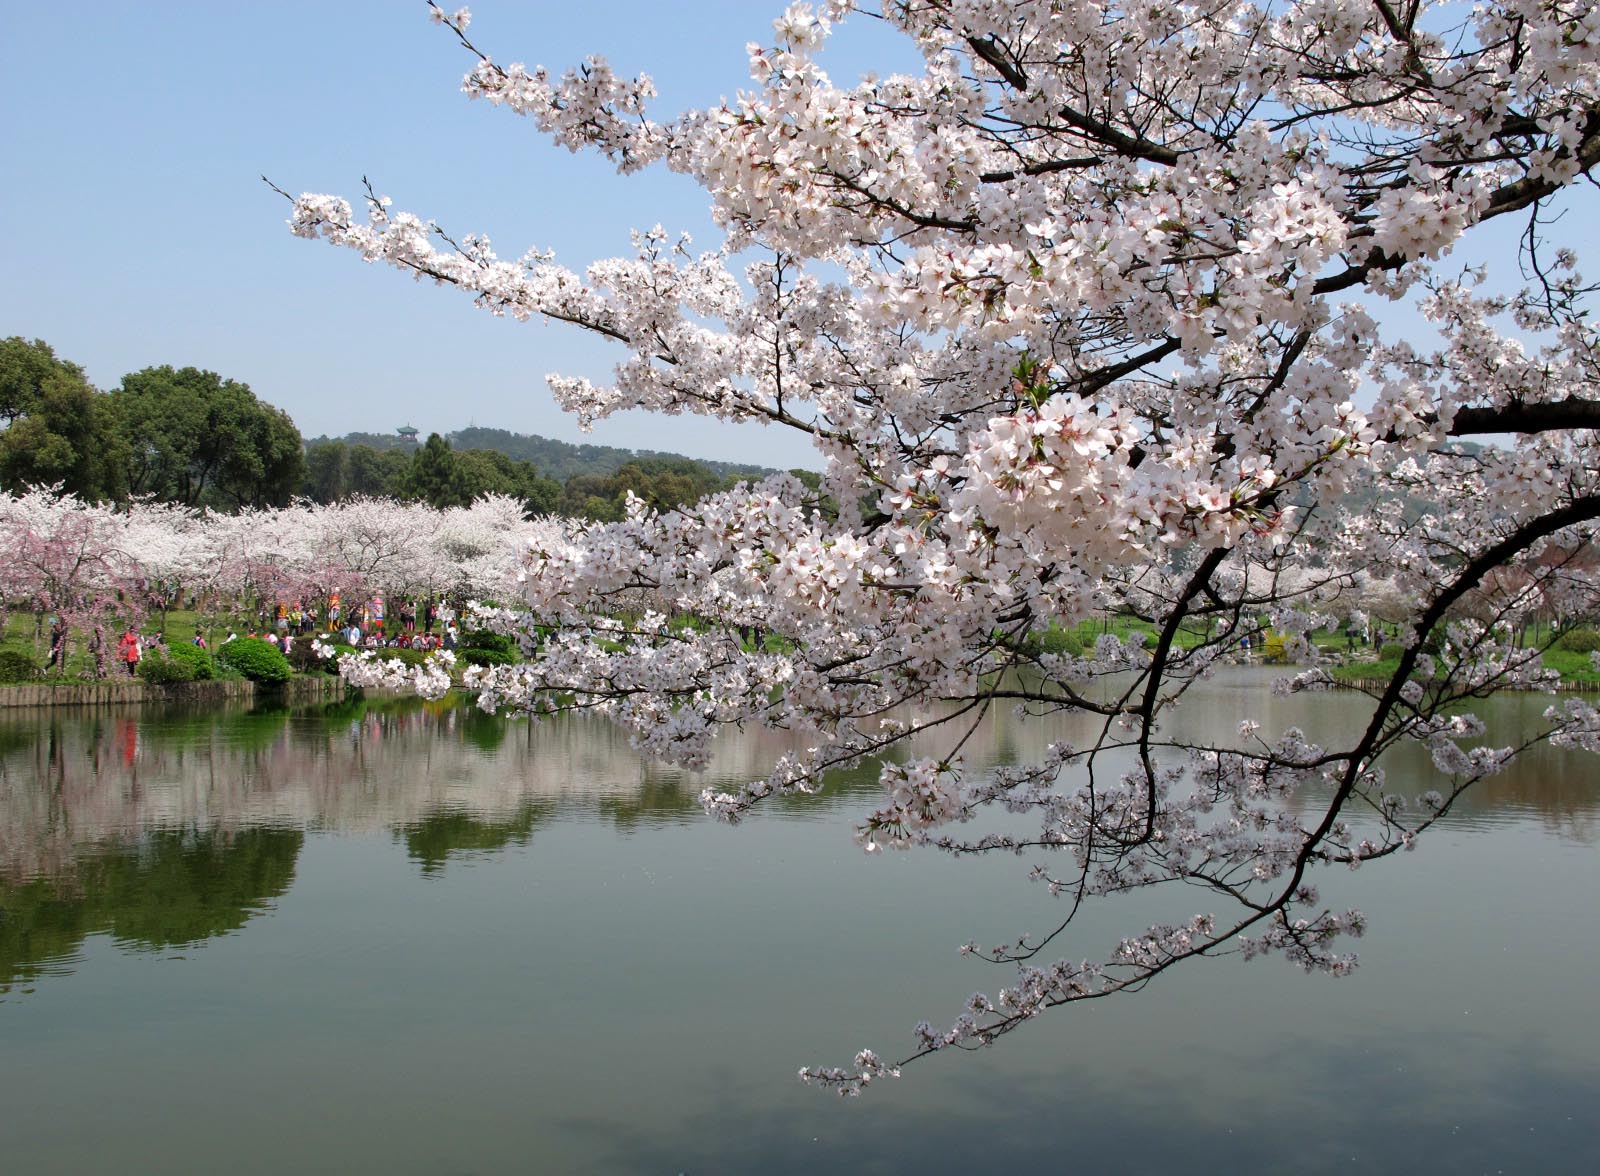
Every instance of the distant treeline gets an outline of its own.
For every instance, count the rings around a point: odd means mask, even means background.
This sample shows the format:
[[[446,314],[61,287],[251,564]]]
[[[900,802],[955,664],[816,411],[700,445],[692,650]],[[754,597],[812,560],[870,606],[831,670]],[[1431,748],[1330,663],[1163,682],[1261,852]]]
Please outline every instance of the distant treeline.
[[[516,460],[497,448],[456,448],[440,434],[431,434],[423,445],[385,443],[382,448],[366,443],[362,433],[343,440],[317,440],[307,446],[303,496],[325,504],[360,494],[426,502],[437,508],[466,505],[486,494],[504,494],[523,500],[530,514],[553,514],[597,520],[621,519],[628,492],[660,509],[686,505],[738,481],[764,472],[749,466],[743,475],[719,472],[718,464],[670,455],[632,456],[627,450],[566,446],[570,449],[594,449],[607,455],[628,454],[619,464],[602,458],[597,471],[572,473],[559,481],[528,460]],[[561,446],[560,442],[487,430],[473,430],[546,446]],[[583,468],[570,460],[560,468]]]
[[[735,482],[771,472],[761,467],[701,461],[672,454],[578,445],[496,429],[471,428],[444,436],[433,434],[421,446],[396,436],[356,433],[339,440],[319,438],[306,445],[289,415],[257,399],[246,384],[195,368],[152,367],[124,376],[118,387],[104,392],[90,385],[81,367],[58,357],[46,342],[13,337],[0,340],[0,489],[55,484],[85,500],[123,502],[135,496],[225,511],[283,505],[300,496],[325,504],[360,494],[426,502],[436,507],[465,505],[483,494],[500,493],[521,499],[531,514],[555,514],[603,520],[620,518],[629,492],[659,508],[685,505]]]
[[[562,482],[577,475],[602,475],[614,473],[626,465],[659,460],[674,462],[685,460],[681,455],[662,451],[636,450],[588,444],[574,444],[535,435],[526,435],[495,428],[470,427],[441,435],[457,451],[483,450],[499,453],[513,460],[532,464],[546,477]],[[413,449],[415,445],[394,434],[351,432],[341,438],[319,437],[308,440],[308,446],[313,447],[334,440],[341,440],[348,446],[362,445],[380,451]],[[723,477],[748,478],[764,476],[774,471],[767,467],[694,459],[696,463]]]

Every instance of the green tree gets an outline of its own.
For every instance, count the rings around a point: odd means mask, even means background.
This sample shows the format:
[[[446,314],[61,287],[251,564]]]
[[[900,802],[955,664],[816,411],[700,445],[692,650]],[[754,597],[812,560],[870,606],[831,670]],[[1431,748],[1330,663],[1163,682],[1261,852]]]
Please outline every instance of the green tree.
[[[79,365],[57,358],[48,343],[13,337],[0,341],[0,448],[0,484],[8,489],[60,483],[63,489],[86,499],[119,499],[126,493],[121,474],[124,447],[114,426],[107,398],[90,385]]]
[[[559,508],[562,491],[560,484],[540,474],[532,463],[514,459],[501,452],[483,449],[456,451],[458,462],[465,471],[474,498],[490,493],[504,494],[521,499],[530,515],[555,513]]]
[[[395,449],[381,451],[365,444],[354,444],[349,447],[347,458],[348,493],[377,497],[405,497],[405,483],[410,471],[411,459],[408,453]]]
[[[405,483],[406,497],[424,501],[436,509],[469,505],[473,501],[474,491],[467,468],[462,465],[450,444],[437,433],[431,433],[424,444],[413,454]]]
[[[285,505],[299,488],[305,467],[301,434],[286,413],[258,400],[247,385],[201,369],[160,366],[127,375],[112,396],[118,424],[127,448],[126,480],[129,491],[187,505],[230,509]]]
[[[564,486],[560,513],[567,516],[593,519],[601,521],[613,521],[621,517],[620,506],[613,501],[616,486],[609,477],[579,473],[568,479]]]
[[[350,452],[344,442],[335,440],[311,444],[306,448],[304,477],[301,493],[317,502],[326,504],[340,501],[350,493]]]

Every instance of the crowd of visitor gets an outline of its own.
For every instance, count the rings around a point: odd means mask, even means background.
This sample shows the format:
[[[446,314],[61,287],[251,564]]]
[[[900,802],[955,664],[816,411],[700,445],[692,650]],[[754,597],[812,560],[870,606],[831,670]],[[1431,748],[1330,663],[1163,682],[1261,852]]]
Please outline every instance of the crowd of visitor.
[[[380,593],[350,604],[337,589],[325,597],[273,602],[270,598],[242,611],[253,624],[229,629],[213,651],[205,627],[196,627],[188,644],[208,652],[220,652],[220,647],[245,636],[264,640],[288,656],[299,640],[316,638],[365,650],[410,649],[426,652],[457,649],[459,645],[459,604],[444,598],[403,599],[391,612]],[[91,616],[79,631],[94,669],[84,668],[83,677],[105,678],[109,671],[138,677],[139,667],[153,653],[164,654],[162,631],[143,631],[135,621],[119,628]],[[133,599],[141,600],[151,614],[184,607],[197,612],[225,612],[222,602],[142,583]],[[74,626],[59,613],[48,618],[46,672],[65,673]]]

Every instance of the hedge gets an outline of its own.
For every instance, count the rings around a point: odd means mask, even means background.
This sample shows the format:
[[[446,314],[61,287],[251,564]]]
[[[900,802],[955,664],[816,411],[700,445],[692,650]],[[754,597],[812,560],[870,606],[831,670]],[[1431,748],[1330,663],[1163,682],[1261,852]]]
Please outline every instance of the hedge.
[[[138,662],[137,675],[149,683],[160,685],[195,681],[196,667],[191,661],[177,656],[168,656],[176,653],[176,649],[164,651],[156,646],[146,651]]]
[[[40,668],[32,659],[22,652],[14,650],[0,651],[0,683],[11,684],[29,681],[40,676]]]
[[[258,638],[238,638],[220,645],[216,658],[250,680],[260,683],[283,683],[291,677],[292,671],[289,661],[273,644]]]
[[[1574,628],[1564,634],[1554,643],[1557,649],[1571,652],[1586,653],[1600,651],[1600,630],[1589,627]]]
[[[512,655],[512,661],[518,660],[516,656],[520,651],[520,647],[514,639],[506,635],[486,630],[472,630],[462,634],[457,642],[463,650],[477,650],[492,651]]]

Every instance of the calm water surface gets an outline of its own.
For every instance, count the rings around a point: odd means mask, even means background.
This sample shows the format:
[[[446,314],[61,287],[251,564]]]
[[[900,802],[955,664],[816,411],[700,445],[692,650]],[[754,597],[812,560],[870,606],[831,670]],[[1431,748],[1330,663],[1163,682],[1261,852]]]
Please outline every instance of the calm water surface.
[[[1065,1009],[984,1054],[933,1058],[859,1100],[841,1102],[795,1081],[801,1063],[843,1064],[863,1044],[898,1056],[918,1018],[948,1023],[967,994],[1010,978],[955,951],[968,938],[989,941],[1047,927],[1057,905],[1024,878],[1032,859],[972,862],[918,854],[865,857],[850,841],[850,824],[875,801],[870,774],[844,778],[813,802],[780,805],[735,830],[706,821],[694,800],[700,787],[755,776],[783,745],[749,733],[726,739],[702,777],[643,766],[608,726],[575,719],[529,729],[446,706],[387,701],[314,711],[0,713],[0,1164],[7,1173],[376,1171],[381,1172],[979,1172],[991,1170],[1513,1172],[1598,1171],[1600,775],[1592,758],[1543,750],[1485,787],[1412,856],[1318,879],[1329,904],[1362,906],[1373,919],[1355,978],[1306,977],[1282,961],[1193,963],[1141,995]],[[1265,676],[1239,670],[1190,700],[1183,725],[1229,731],[1243,715],[1330,735],[1363,719],[1359,695],[1269,698]],[[1000,716],[966,749],[969,765],[1024,760],[1073,731]],[[1118,900],[1083,924],[1061,954],[1092,957],[1149,920],[1195,913]],[[1498,701],[1495,721],[1531,725],[1548,699]],[[1390,766],[1433,787],[1423,756]]]

